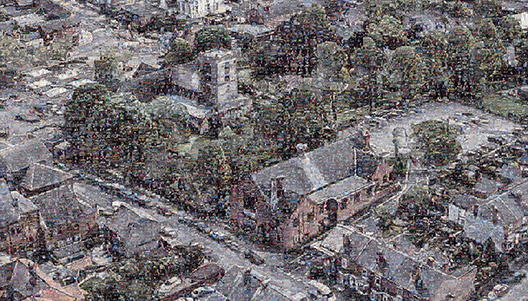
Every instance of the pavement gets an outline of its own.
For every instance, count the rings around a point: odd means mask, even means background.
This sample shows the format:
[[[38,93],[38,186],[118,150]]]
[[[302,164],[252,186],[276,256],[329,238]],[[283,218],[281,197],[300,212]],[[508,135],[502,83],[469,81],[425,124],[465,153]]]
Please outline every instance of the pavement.
[[[418,108],[420,111],[405,113],[407,114],[389,121],[384,125],[380,127],[369,127],[370,141],[371,146],[375,152],[379,154],[385,153],[394,154],[393,135],[394,128],[404,128],[409,135],[412,131],[411,126],[427,120],[434,120],[445,121],[449,119],[451,125],[461,128],[462,132],[458,139],[461,144],[464,153],[478,149],[480,146],[486,143],[489,136],[504,135],[513,131],[517,126],[517,124],[497,116],[463,105],[455,103],[428,103]],[[351,128],[339,133],[339,139],[352,135],[357,129]],[[477,117],[481,120],[480,125],[470,121]],[[470,113],[471,116],[462,115],[462,113]]]
[[[528,301],[528,277],[523,279],[520,283],[510,288],[508,292],[503,297],[496,299],[499,301]],[[527,265],[522,268],[518,271],[521,272],[528,273],[528,265]]]

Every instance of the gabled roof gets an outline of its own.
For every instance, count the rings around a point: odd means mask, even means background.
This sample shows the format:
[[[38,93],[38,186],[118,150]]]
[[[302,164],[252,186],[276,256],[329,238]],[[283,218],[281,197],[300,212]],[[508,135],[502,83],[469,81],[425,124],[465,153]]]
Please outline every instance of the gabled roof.
[[[24,298],[34,300],[30,297],[38,294],[38,300],[48,301],[60,301],[81,300],[82,296],[85,292],[74,286],[62,287],[57,283],[48,275],[40,269],[38,265],[27,259],[19,259],[0,266],[0,288],[5,289],[8,284],[13,288],[15,294],[20,294]],[[0,297],[6,297],[5,291],[0,290]]]
[[[33,139],[20,144],[0,150],[0,173],[5,172],[16,172],[28,167],[33,163],[40,162],[50,162],[52,159],[52,154],[40,140],[37,139]]]
[[[494,180],[488,179],[483,177],[482,180],[477,182],[474,188],[475,191],[478,192],[486,194],[492,194],[497,192],[499,188],[503,186],[500,182]]]
[[[376,160],[372,157],[363,154],[361,150],[363,145],[359,137],[353,136],[328,145],[292,159],[264,169],[252,175],[252,179],[260,188],[265,190],[270,189],[271,179],[281,176],[284,177],[283,187],[285,191],[291,191],[301,195],[305,195],[327,185],[338,181],[348,177],[354,173],[355,157],[357,155],[358,170],[367,170],[372,174],[376,170],[366,166],[376,165]],[[368,178],[368,174],[364,173],[361,175]]]
[[[3,179],[0,179],[0,229],[16,222],[20,219],[20,214],[18,209],[15,205],[14,201],[6,183]]]
[[[129,250],[135,250],[136,248],[158,240],[159,238],[159,234],[160,226],[158,222],[145,216],[141,215],[125,206],[121,206],[118,210],[117,214],[114,215],[105,219],[103,223],[112,231],[117,234]]]
[[[45,222],[48,227],[60,224],[64,224],[69,221],[74,222],[85,216],[95,212],[95,209],[76,194],[72,188],[72,185],[65,185],[30,198],[31,201],[40,208],[40,212]]]
[[[33,163],[29,168],[21,184],[21,186],[25,188],[30,191],[37,190],[46,187],[62,183],[74,177],[74,176],[68,173],[55,168],[38,163]]]
[[[317,203],[326,201],[327,199],[334,198],[338,199],[354,193],[359,189],[364,187],[368,185],[368,181],[362,178],[356,176],[352,176],[345,179],[322,189],[314,192],[308,195],[311,200]]]
[[[425,294],[431,297],[431,300],[444,300],[445,294],[441,292],[446,283],[460,283],[456,281],[464,277],[458,278],[452,275],[447,274],[433,267],[427,265],[413,257],[399,250],[392,248],[389,244],[359,232],[352,228],[347,227],[345,228],[339,227],[333,230],[335,236],[340,235],[344,236],[343,240],[344,244],[343,248],[337,248],[344,251],[348,258],[355,261],[364,268],[372,272],[382,275],[387,279],[412,292],[417,292],[414,281],[413,275],[419,274],[423,282],[426,289]],[[471,289],[470,280],[466,288],[469,290],[462,293],[467,294]],[[385,262],[380,262],[382,258]],[[322,246],[325,247],[324,241]]]
[[[30,268],[28,264],[24,263],[19,260],[16,260],[0,267],[0,287],[5,287],[9,285],[13,288],[14,292],[21,294],[24,298],[35,294],[44,289],[49,288],[49,285],[41,278],[37,275],[35,270]]]

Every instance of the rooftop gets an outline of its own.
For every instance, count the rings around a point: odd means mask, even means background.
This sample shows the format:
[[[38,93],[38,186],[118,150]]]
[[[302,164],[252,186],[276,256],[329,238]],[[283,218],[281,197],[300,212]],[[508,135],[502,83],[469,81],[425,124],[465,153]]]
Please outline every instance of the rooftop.
[[[21,186],[25,188],[30,191],[37,190],[46,187],[62,183],[68,180],[73,178],[74,176],[68,173],[58,169],[38,163],[33,163],[29,168],[21,184]]]
[[[0,228],[3,228],[18,221],[20,217],[20,214],[16,206],[11,194],[6,183],[3,179],[0,179]]]
[[[457,300],[467,295],[472,289],[472,278],[473,276],[471,272],[459,277],[447,274],[399,250],[395,249],[383,241],[373,238],[361,233],[350,227],[345,227],[341,226],[333,230],[334,233],[330,236],[332,240],[338,242],[339,245],[337,249],[346,254],[349,258],[370,271],[383,275],[387,279],[408,290],[413,292],[417,292],[413,279],[415,274],[419,274],[424,283],[426,289],[426,293],[430,296],[432,300],[444,300],[449,291],[444,288],[447,286],[452,287],[453,282],[458,284]],[[324,241],[321,246],[333,246],[332,241]],[[380,254],[385,262],[385,264],[380,264]]]
[[[313,201],[317,203],[323,202],[331,198],[340,198],[344,197],[353,193],[359,189],[366,186],[369,182],[362,178],[356,176],[352,176],[315,192],[311,193],[308,197]]]
[[[93,213],[96,209],[91,205],[83,200],[74,190],[72,185],[65,185],[30,198],[30,200],[40,208],[40,212],[47,226],[51,227],[58,224],[64,224],[70,221],[73,222],[77,221],[82,217]]]
[[[358,171],[363,170],[362,176],[367,177],[376,171],[371,167],[376,164],[376,160],[360,150],[363,146],[359,137],[352,136],[320,148],[313,151],[280,163],[262,170],[252,175],[253,180],[257,185],[263,189],[269,189],[272,178],[283,176],[284,180],[283,187],[285,191],[291,191],[301,195],[306,195],[329,184],[331,184],[348,177],[354,173],[354,167],[357,161],[358,167]]]
[[[40,140],[36,139],[34,139],[0,150],[0,171],[4,168],[8,172],[16,172],[28,167],[33,163],[42,162],[50,162],[52,159],[52,154]]]

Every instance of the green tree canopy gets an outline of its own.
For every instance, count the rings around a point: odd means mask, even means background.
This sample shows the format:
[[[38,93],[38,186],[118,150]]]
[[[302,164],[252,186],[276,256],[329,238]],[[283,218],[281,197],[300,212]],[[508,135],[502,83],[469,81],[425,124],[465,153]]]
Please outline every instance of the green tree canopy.
[[[195,59],[195,55],[192,47],[189,42],[181,38],[177,38],[172,41],[169,52],[165,56],[165,62],[169,64],[183,64],[191,61]]]
[[[229,35],[229,31],[223,26],[215,25],[213,26],[207,26],[199,30],[195,35],[195,53],[203,52],[212,49],[219,49],[223,48],[227,49],[231,49],[231,39]]]
[[[424,151],[425,155],[424,160],[431,164],[440,165],[444,165],[456,159],[457,156],[462,150],[461,144],[457,139],[459,132],[453,128],[449,127],[447,122],[435,120],[429,120],[412,126],[413,135],[417,137],[420,148]]]

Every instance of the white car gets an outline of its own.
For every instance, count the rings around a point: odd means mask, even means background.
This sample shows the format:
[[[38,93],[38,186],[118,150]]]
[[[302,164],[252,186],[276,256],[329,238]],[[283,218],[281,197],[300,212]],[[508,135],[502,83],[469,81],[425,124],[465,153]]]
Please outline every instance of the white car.
[[[206,296],[214,293],[215,291],[216,290],[210,287],[199,287],[192,292],[192,296],[195,298],[198,298]]]

